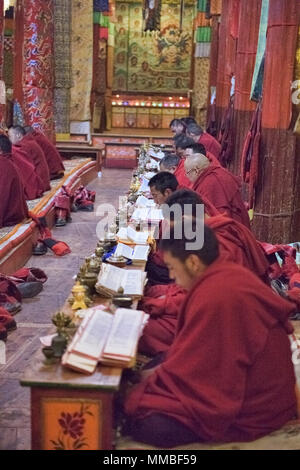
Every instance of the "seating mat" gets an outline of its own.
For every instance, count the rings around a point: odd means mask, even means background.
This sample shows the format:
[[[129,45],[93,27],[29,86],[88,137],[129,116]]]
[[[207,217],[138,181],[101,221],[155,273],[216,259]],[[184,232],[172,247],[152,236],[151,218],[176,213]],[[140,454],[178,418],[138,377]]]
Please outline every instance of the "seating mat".
[[[68,182],[68,179],[78,171],[93,161],[91,158],[77,157],[71,157],[73,158],[64,161],[65,171],[64,175],[61,179],[50,181],[51,189],[44,193],[42,197],[31,201],[27,201],[28,210],[37,215],[45,208],[49,202],[58,192],[61,187]],[[0,229],[0,245],[10,238],[24,225],[29,223],[31,219],[28,219],[22,223],[15,226],[8,227],[4,227]]]

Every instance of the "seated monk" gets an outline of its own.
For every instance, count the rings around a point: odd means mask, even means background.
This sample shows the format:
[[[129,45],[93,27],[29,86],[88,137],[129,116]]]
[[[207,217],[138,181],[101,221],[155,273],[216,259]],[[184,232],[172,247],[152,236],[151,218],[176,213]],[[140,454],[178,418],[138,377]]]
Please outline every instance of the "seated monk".
[[[197,192],[200,196],[205,198],[211,202],[220,213],[224,213],[231,218],[240,222],[250,229],[250,219],[244,203],[241,196],[241,187],[238,178],[227,170],[218,165],[211,163],[204,153],[199,154],[194,154],[185,161],[185,168],[187,176],[193,184],[192,189]]]
[[[163,208],[163,214],[166,221],[169,217],[171,223],[175,222],[174,217],[170,209],[176,205],[180,206],[182,215],[186,213],[186,208],[190,207],[190,216],[197,217],[197,206],[204,204],[205,214],[205,223],[214,231],[219,243],[220,259],[223,261],[232,262],[248,269],[268,285],[270,284],[269,275],[270,265],[261,246],[250,231],[242,224],[218,213],[217,211],[213,212],[212,206],[203,201],[197,193],[189,190],[178,190],[167,199]],[[152,355],[168,350],[175,336],[178,315],[179,311],[175,307],[176,303],[179,307],[184,298],[178,285],[171,284],[173,290],[168,291],[165,286],[156,285],[155,287],[146,290],[144,298],[140,308],[150,315],[150,319],[143,333],[139,346],[139,351],[145,354]],[[161,249],[159,252],[161,265],[164,261]]]
[[[28,210],[25,198],[24,189],[21,177],[11,160],[11,144],[8,138],[4,135],[0,135],[0,228],[11,226],[21,223],[28,215]]]
[[[196,143],[202,144],[205,148],[207,153],[213,154],[215,158],[219,161],[221,150],[221,144],[212,136],[208,133],[203,131],[201,127],[196,124],[191,124],[187,126],[186,135],[192,139]]]
[[[20,126],[14,126],[9,129],[8,134],[9,138],[13,145],[12,150],[13,156],[21,156],[34,165],[37,176],[41,179],[43,187],[43,191],[47,191],[51,189],[50,186],[50,175],[45,155],[44,155],[43,151],[30,135],[26,135],[24,128]]]
[[[185,160],[188,158],[193,156],[197,154],[202,154],[206,155],[210,162],[217,166],[221,166],[219,162],[213,154],[207,151],[206,150],[203,144],[195,143],[192,144],[187,146],[184,150],[183,156]]]
[[[50,175],[50,179],[52,180],[61,178],[64,174],[65,169],[62,160],[62,158],[55,146],[45,135],[29,126],[25,126],[24,129],[27,135],[31,136],[34,140],[40,147],[45,155]]]
[[[10,141],[7,137],[6,140],[2,140],[3,149],[2,149],[5,154],[8,155],[18,172],[22,182],[24,190],[25,200],[32,200],[40,198],[43,194],[43,184],[41,180],[36,173],[34,165],[29,161],[23,153],[19,151],[12,153],[12,146]]]
[[[179,163],[174,173],[177,179],[180,186],[185,187],[191,187],[192,185],[190,181],[187,177],[185,171],[184,165],[185,161],[184,154],[185,148],[190,145],[193,144],[193,141],[185,136],[186,135],[183,134],[179,135],[174,138],[174,142],[176,151],[176,153],[180,159]]]
[[[199,442],[245,442],[255,440],[283,427],[286,423],[297,416],[297,408],[295,390],[295,375],[288,335],[294,331],[288,319],[295,308],[292,304],[278,296],[247,269],[232,263],[220,261],[218,243],[212,230],[204,226],[204,245],[197,247],[198,232],[195,220],[192,227],[195,239],[176,238],[177,227],[173,227],[170,238],[163,241],[164,259],[175,282],[189,291],[179,317],[175,340],[160,364],[142,374],[142,381],[129,391],[125,400],[125,411],[129,419],[127,430],[134,439],[152,445],[167,448]],[[186,250],[186,246],[191,243],[197,245]]]
[[[181,121],[181,119],[173,119],[170,123],[169,127],[174,136],[179,135],[185,132],[185,126]]]
[[[175,176],[168,172],[162,172],[157,174],[150,180],[149,185],[151,194],[155,203],[160,206],[163,205],[168,198],[178,187],[178,182]],[[171,282],[169,277],[168,270],[163,261],[159,246],[162,229],[162,224],[160,224],[156,250],[150,254],[147,262],[146,269],[150,285],[163,284],[168,284]]]

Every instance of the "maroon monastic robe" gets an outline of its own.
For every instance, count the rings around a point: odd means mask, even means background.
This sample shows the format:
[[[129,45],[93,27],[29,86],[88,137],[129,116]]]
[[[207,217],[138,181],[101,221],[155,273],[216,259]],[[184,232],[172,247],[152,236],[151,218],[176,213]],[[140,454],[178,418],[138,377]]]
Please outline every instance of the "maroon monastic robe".
[[[25,153],[19,147],[15,147],[15,150],[11,156],[11,160],[18,171],[23,184],[25,196],[26,200],[33,200],[39,198],[43,195],[43,182],[36,173],[34,165],[28,160]]]
[[[185,168],[184,163],[185,165],[185,159],[183,158],[182,157],[174,173],[175,177],[176,176],[179,186],[179,187],[184,188],[189,188],[189,190],[192,186],[192,184],[191,182],[186,175]]]
[[[257,241],[251,231],[242,224],[228,217],[220,215],[205,219],[205,224],[213,230],[219,241],[220,253],[222,260],[236,263],[247,268],[263,280],[263,281],[268,283],[268,272],[270,268],[270,265],[261,246]]]
[[[32,138],[29,133],[28,135],[24,136],[22,140],[16,145],[13,145],[12,150],[13,155],[21,151],[23,156],[30,162],[34,165],[36,174],[38,175],[41,180],[43,184],[43,191],[48,191],[50,188],[50,175],[45,155],[39,145],[35,141],[33,137]]]
[[[50,174],[50,178],[54,177],[60,174],[63,174],[65,169],[62,160],[61,156],[56,148],[48,138],[43,134],[35,130],[35,131],[30,134],[41,148],[46,158],[46,159]]]
[[[221,146],[219,142],[212,136],[209,133],[205,132],[200,136],[198,143],[202,144],[205,148],[207,153],[211,153],[218,161],[220,159],[219,158],[221,150]]]
[[[8,156],[0,155],[0,228],[8,226],[12,226],[22,222],[28,215],[28,211],[25,197],[23,184],[17,169],[15,167]]]
[[[168,350],[173,342],[176,330],[177,322],[177,318],[181,310],[182,305],[188,292],[174,283],[169,285],[161,285],[153,286],[147,289],[144,296],[139,305],[139,308],[149,314],[150,316],[139,343],[139,351],[145,354],[152,355]]]
[[[224,213],[228,216],[237,221],[243,223],[246,227],[250,228],[250,220],[245,205],[242,200],[240,184],[238,178],[225,169],[218,165],[210,164],[208,168],[205,169],[194,183],[192,189],[212,203],[220,213]]]
[[[255,440],[280,428],[296,416],[295,377],[288,334],[293,330],[287,319],[295,309],[293,305],[281,298],[249,271],[237,265],[215,261],[204,273],[194,285],[188,294],[179,317],[176,336],[164,362],[145,380],[133,388],[126,400],[125,407],[127,414],[136,419],[145,419],[153,413],[167,414],[185,425],[198,435],[200,441],[234,442]]]

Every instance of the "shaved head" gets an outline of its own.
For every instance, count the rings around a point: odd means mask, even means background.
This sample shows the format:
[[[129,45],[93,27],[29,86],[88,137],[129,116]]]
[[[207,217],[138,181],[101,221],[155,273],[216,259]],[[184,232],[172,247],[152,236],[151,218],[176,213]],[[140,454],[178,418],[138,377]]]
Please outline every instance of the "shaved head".
[[[191,182],[195,182],[198,178],[201,172],[205,170],[210,165],[210,161],[208,159],[205,155],[198,153],[200,154],[195,154],[189,157],[185,162],[185,169],[187,177],[189,178]]]

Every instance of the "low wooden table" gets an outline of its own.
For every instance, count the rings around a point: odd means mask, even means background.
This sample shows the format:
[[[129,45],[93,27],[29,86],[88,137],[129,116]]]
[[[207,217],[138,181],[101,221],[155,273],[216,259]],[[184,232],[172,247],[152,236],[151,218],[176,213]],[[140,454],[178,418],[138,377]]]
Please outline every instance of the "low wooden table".
[[[76,447],[83,450],[112,450],[114,437],[112,420],[114,395],[118,392],[122,375],[122,369],[100,366],[93,375],[85,375],[71,370],[62,366],[60,358],[53,362],[46,360],[42,353],[41,348],[33,358],[31,367],[26,370],[20,381],[21,385],[31,389],[31,416],[32,450],[72,450]],[[93,306],[106,305],[110,300],[95,294],[93,301]],[[61,310],[66,314],[73,314],[72,310],[67,300]],[[128,266],[124,269],[136,269],[145,270],[145,263],[141,266]],[[138,301],[134,300],[132,308],[137,309]]]
[[[61,142],[56,144],[58,150],[61,155],[68,155],[72,154],[74,156],[76,155],[87,156],[89,157],[94,156],[97,162],[97,168],[100,172],[105,159],[105,145],[99,145],[96,147],[90,146],[85,144],[77,143],[76,144],[67,142]]]

